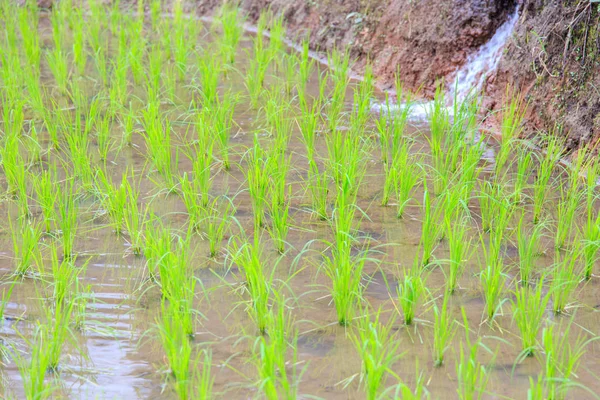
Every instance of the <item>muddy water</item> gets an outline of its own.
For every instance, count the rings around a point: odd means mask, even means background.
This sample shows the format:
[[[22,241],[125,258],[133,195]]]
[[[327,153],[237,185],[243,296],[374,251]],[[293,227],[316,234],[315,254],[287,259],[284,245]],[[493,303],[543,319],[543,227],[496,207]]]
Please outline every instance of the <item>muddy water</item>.
[[[166,384],[165,361],[155,328],[160,302],[160,291],[148,283],[144,257],[132,256],[125,238],[115,236],[93,199],[89,196],[80,206],[78,239],[76,243],[79,265],[88,264],[80,281],[91,289],[85,329],[74,332],[74,338],[66,345],[60,371],[61,389],[56,397],[114,399],[168,399],[176,397]],[[303,182],[307,172],[304,147],[296,130],[289,146],[293,168],[288,179],[292,184],[292,228],[288,237],[290,249],[277,264],[277,275],[283,279],[300,270],[288,283],[296,299],[293,312],[299,326],[298,357],[304,372],[299,388],[302,397],[315,396],[328,399],[364,399],[357,377],[346,386],[348,379],[360,373],[361,363],[346,328],[338,326],[328,290],[330,282],[318,269],[320,244],[313,244],[314,252],[302,252],[308,242],[331,237],[328,225],[313,218],[308,210],[309,201]],[[215,389],[221,398],[242,399],[260,396],[253,384],[257,379],[254,366],[249,363],[250,344],[256,333],[233,288],[244,280],[223,252],[215,261],[207,257],[207,244],[196,236],[192,242],[193,254],[190,267],[203,284],[206,297],[198,293],[196,308],[204,315],[196,321],[195,345],[212,348]],[[396,219],[394,207],[381,207],[379,203],[383,184],[383,171],[376,147],[367,161],[366,177],[359,192],[358,203],[368,217],[362,220],[359,231],[373,250],[372,257],[381,263],[368,263],[363,274],[367,300],[374,309],[383,307],[387,319],[395,315],[396,287],[403,267],[412,267],[421,234],[421,212],[417,202],[413,202],[402,220]],[[535,378],[541,369],[540,362],[533,357],[515,365],[520,349],[519,333],[512,321],[510,304],[506,303],[494,325],[482,323],[484,304],[478,274],[483,264],[483,254],[479,248],[460,281],[460,290],[452,297],[451,308],[455,318],[462,322],[461,307],[466,310],[473,336],[478,335],[495,356],[482,351],[479,358],[490,371],[490,383],[485,398],[525,398],[530,376]],[[432,398],[455,399],[457,383],[455,363],[464,333],[459,329],[442,368],[434,368],[432,359],[433,311],[430,302],[419,307],[416,325],[406,328],[398,315],[394,322],[403,356],[393,369],[409,387],[414,383],[418,364]],[[212,196],[229,195],[236,207],[236,218],[247,233],[252,232],[252,210],[243,175],[243,153],[252,144],[254,132],[261,126],[259,114],[243,101],[236,109],[234,119],[237,127],[232,138],[232,169],[229,173],[216,167]],[[108,161],[107,169],[117,183],[127,167],[133,167],[141,181],[141,205],[146,205],[172,229],[185,232],[187,219],[184,205],[178,197],[160,191],[146,174],[148,169],[143,138],[134,134],[134,147],[124,149]],[[25,351],[24,337],[30,337],[43,313],[40,298],[45,297],[48,284],[39,280],[25,279],[17,285],[6,311],[7,317],[0,329],[2,341]],[[600,321],[597,308],[600,304],[599,282],[594,278],[577,292],[577,311],[572,335],[587,331],[597,334]],[[4,201],[0,206],[0,273],[7,282],[13,270],[9,217],[17,212],[12,202]],[[593,391],[600,390],[596,377],[600,372],[597,344],[588,347],[578,374],[579,381]],[[173,120],[179,119],[182,124],[173,124],[181,138],[174,144],[185,147],[187,141],[182,117],[192,95],[182,82],[177,89],[181,99],[173,105],[164,105]],[[5,382],[0,395],[23,399],[20,376],[14,362],[7,359],[1,369]],[[430,269],[427,286],[438,303],[445,279],[444,266]],[[414,127],[407,133],[417,141],[416,151],[427,152],[427,131]],[[275,265],[279,257],[265,231],[263,237],[267,265]],[[243,80],[233,72],[220,89],[244,92]],[[537,264],[541,267],[552,265],[552,245],[549,240]],[[243,73],[251,38],[246,38],[238,55],[238,68]],[[178,168],[179,173],[192,171],[191,161],[180,156]],[[439,261],[448,257],[447,245],[442,241],[434,254]],[[506,246],[506,260],[516,260],[516,249],[510,241]],[[326,155],[325,141],[319,137],[316,151],[322,156]],[[314,95],[318,92],[316,73],[308,88]],[[587,392],[573,390],[569,398],[586,398]],[[92,144],[89,156],[97,163],[96,148]],[[347,109],[351,108],[351,87],[347,96]],[[114,138],[120,138],[120,128],[115,125]],[[551,198],[548,204],[550,214],[556,200]],[[512,265],[507,272],[513,277],[517,269]],[[477,203],[473,201],[470,208],[477,215]],[[98,89],[90,83],[88,96]],[[52,154],[47,161],[56,161],[57,154]],[[414,196],[422,199],[421,189]]]

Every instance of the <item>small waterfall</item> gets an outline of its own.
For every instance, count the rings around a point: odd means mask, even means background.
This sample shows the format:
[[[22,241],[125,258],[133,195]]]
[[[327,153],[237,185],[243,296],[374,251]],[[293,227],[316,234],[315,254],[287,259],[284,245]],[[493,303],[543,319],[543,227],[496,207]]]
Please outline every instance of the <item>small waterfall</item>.
[[[458,100],[463,99],[470,93],[479,91],[482,87],[487,76],[497,68],[504,47],[511,35],[518,19],[518,6],[510,17],[496,31],[489,41],[483,45],[474,53],[469,55],[465,63],[457,72],[453,80],[454,84],[449,92],[454,97],[455,93]]]
[[[511,35],[518,19],[518,6],[510,16],[496,31],[489,41],[483,45],[474,53],[468,56],[464,65],[456,71],[453,81],[453,85],[447,89],[447,99],[452,103],[455,99],[462,100],[469,94],[478,92],[482,87],[487,76],[496,70],[501,57],[503,48]],[[411,114],[412,121],[426,121],[432,102],[424,101],[413,103]],[[373,105],[373,109],[379,112],[386,112],[386,105],[377,103]],[[393,108],[402,108],[404,104],[398,104]],[[452,113],[451,103],[448,109]]]

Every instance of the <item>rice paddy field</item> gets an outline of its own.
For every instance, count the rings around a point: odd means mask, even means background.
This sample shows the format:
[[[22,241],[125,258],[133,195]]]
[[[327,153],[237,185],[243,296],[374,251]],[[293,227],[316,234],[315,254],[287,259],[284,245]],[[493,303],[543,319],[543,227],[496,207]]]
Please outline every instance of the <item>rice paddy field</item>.
[[[562,162],[565,145],[558,132],[544,134],[535,149],[520,136],[526,101],[508,87],[499,120],[498,135],[482,135],[478,96],[449,100],[440,87],[424,121],[411,119],[416,97],[404,90],[400,73],[393,97],[377,90],[369,67],[361,79],[349,79],[351,60],[342,50],[326,54],[327,66],[315,62],[305,40],[296,48],[287,47],[283,19],[265,10],[250,33],[238,8],[226,2],[213,19],[190,18],[179,1],[167,6],[156,0],[131,4],[59,1],[51,11],[39,11],[33,1],[21,6],[5,0],[1,4],[1,37],[0,240],[0,397],[14,399],[214,399],[577,399],[598,397],[600,366],[598,339],[600,295],[596,274],[600,235],[597,182],[600,167],[592,148],[580,150],[569,164]]]

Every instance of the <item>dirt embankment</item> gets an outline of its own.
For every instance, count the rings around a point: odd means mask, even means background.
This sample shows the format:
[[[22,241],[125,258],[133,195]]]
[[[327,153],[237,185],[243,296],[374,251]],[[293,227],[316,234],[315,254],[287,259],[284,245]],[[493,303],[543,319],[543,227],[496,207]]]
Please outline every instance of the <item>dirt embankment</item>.
[[[520,15],[516,28],[506,47],[496,75],[491,76],[485,86],[487,95],[486,106],[493,110],[499,105],[508,82],[526,95],[530,105],[528,128],[532,132],[553,130],[557,125],[568,138],[567,147],[571,149],[600,138],[600,72],[599,5],[586,0],[568,1],[516,0],[241,0],[241,5],[247,12],[251,21],[255,20],[261,10],[271,7],[275,13],[284,13],[290,37],[303,37],[309,33],[313,49],[325,51],[335,47],[348,48],[356,62],[354,70],[360,72],[366,61],[371,60],[376,75],[383,86],[392,86],[395,71],[400,70],[404,83],[412,90],[420,89],[422,96],[431,96],[437,81],[452,75],[465,61],[466,57],[489,39],[519,3]],[[197,2],[199,14],[211,14],[222,0],[201,0]]]
[[[520,17],[513,35],[506,48],[495,77],[490,78],[486,89],[491,98],[490,107],[494,108],[496,99],[500,99],[507,83],[512,84],[524,94],[529,102],[529,110],[528,121],[533,133],[537,130],[548,131],[561,131],[567,138],[567,148],[570,150],[586,144],[595,144],[600,138],[600,18],[600,4],[593,4],[589,0],[567,1],[563,0],[550,2],[538,0],[527,0],[521,7]]]
[[[241,6],[247,11],[251,21],[255,21],[261,11],[270,6],[275,13],[284,13],[290,38],[310,37],[311,46],[317,50],[326,51],[336,47],[349,49],[356,63],[353,70],[360,72],[367,60],[371,60],[376,75],[383,86],[392,86],[396,71],[400,70],[402,79],[408,87],[414,90],[421,88],[422,95],[431,97],[436,82],[454,72],[465,61],[466,56],[488,40],[516,6],[513,0],[448,0],[444,1],[434,0],[267,0],[241,0]],[[210,14],[221,2],[217,0],[199,0],[198,11],[202,14]]]

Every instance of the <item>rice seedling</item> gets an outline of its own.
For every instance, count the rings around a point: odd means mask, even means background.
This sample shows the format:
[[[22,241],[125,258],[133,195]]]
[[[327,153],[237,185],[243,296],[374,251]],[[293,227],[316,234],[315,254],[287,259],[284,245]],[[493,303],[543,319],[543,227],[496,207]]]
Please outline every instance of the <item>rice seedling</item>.
[[[538,348],[538,343],[537,338],[541,330],[544,323],[544,318],[551,295],[551,293],[544,293],[544,278],[542,277],[534,288],[532,285],[522,286],[517,286],[514,292],[516,298],[512,300],[513,310],[513,319],[519,329],[521,336],[522,351],[521,355],[529,357],[534,355]]]
[[[507,276],[504,269],[503,262],[500,260],[492,264],[488,264],[481,272],[480,277],[483,293],[485,300],[485,316],[490,323],[498,313],[506,300],[504,297]]]
[[[595,208],[595,204],[597,196],[596,191],[598,176],[600,169],[600,163],[594,159],[587,166],[586,172],[585,201],[585,220],[584,225],[580,230],[579,235],[583,241],[584,274],[586,281],[590,279],[592,275],[600,246],[600,215]]]
[[[304,98],[306,90],[307,85],[315,65],[315,61],[310,55],[310,43],[308,38],[305,38],[302,42],[302,50],[299,56],[299,61],[297,71],[297,80],[296,87],[300,97],[300,99]]]
[[[276,250],[282,255],[285,251],[286,241],[290,225],[289,219],[289,215],[291,191],[291,186],[288,186],[288,193],[287,200],[283,200],[284,204],[278,204],[274,200],[270,207],[271,227],[269,230],[274,241]]]
[[[525,213],[520,218],[517,230],[517,244],[519,256],[519,271],[520,283],[525,286],[530,284],[532,280],[536,265],[535,262],[539,255],[540,254],[539,245],[543,236],[543,232],[546,224],[542,223],[535,224],[532,229],[527,229],[526,226]]]
[[[352,256],[350,251],[353,240],[349,231],[338,230],[335,234],[335,242],[331,248],[331,256],[324,256],[324,261],[322,267],[325,273],[332,282],[331,294],[336,310],[338,323],[342,326],[347,326],[352,319],[358,301],[362,298],[363,288],[361,281],[363,269],[368,258],[368,251],[364,250],[356,256]]]
[[[203,106],[207,106],[216,102],[218,98],[218,92],[219,78],[221,74],[221,60],[207,53],[200,57],[198,69],[199,67],[200,81],[200,94]]]
[[[174,165],[171,154],[171,126],[169,120],[160,118],[159,104],[155,101],[151,101],[145,110],[142,110],[142,122],[144,129],[143,135],[145,139],[149,157],[152,163],[165,182],[169,191],[175,186],[173,166]]]
[[[556,264],[552,272],[552,277],[549,290],[552,294],[552,303],[553,311],[558,314],[565,313],[573,298],[573,294],[579,284],[581,277],[580,272],[576,270],[581,253],[581,245],[578,243],[574,243],[573,248],[562,255],[558,252],[556,252],[555,260]]]
[[[29,222],[25,221],[20,221],[17,227],[15,227],[11,217],[9,217],[9,222],[12,236],[15,264],[15,275],[22,277],[27,276],[30,272],[31,268],[37,263],[40,255],[39,242],[42,233],[40,224],[34,221]]]
[[[237,48],[243,32],[243,27],[244,17],[240,14],[239,9],[234,3],[224,2],[222,7],[220,8],[217,21],[220,23],[220,27],[222,31],[221,43],[219,47],[223,57],[224,62],[232,64],[235,62],[235,56]]]
[[[544,156],[539,162],[536,178],[533,185],[533,219],[534,223],[538,223],[540,221],[541,215],[546,198],[549,182],[555,167],[562,154],[563,148],[564,148],[562,140],[555,136],[550,136],[545,141],[546,147]]]
[[[165,298],[161,302],[161,316],[157,321],[157,325],[161,344],[167,360],[170,374],[173,379],[173,384],[175,391],[180,399],[184,399],[195,398],[194,394],[190,393],[192,390],[192,378],[193,372],[190,367],[192,356],[192,346],[188,335],[182,327],[183,322],[181,313],[172,305],[167,305]]]
[[[19,9],[18,16],[19,24],[23,48],[26,58],[27,64],[27,68],[33,71],[38,71],[40,66],[41,52],[40,39],[38,31],[39,19],[39,15],[36,11],[32,11],[26,8]]]
[[[230,252],[233,260],[244,274],[246,280],[246,284],[243,290],[248,292],[250,299],[247,309],[259,332],[264,335],[267,331],[269,321],[270,309],[270,302],[273,296],[274,288],[274,278],[275,268],[269,273],[264,266],[261,243],[256,235],[254,243],[247,242],[239,243],[240,239],[232,241]]]
[[[342,53],[337,50],[333,50],[328,56],[328,62],[333,72],[325,77],[331,79],[333,87],[329,97],[329,102],[326,113],[328,129],[331,134],[336,132],[341,118],[344,107],[346,91],[349,83],[349,77],[348,72],[350,68],[350,56],[348,51]]]
[[[61,50],[59,46],[55,46],[52,50],[46,50],[46,61],[53,75],[56,84],[59,90],[63,93],[67,93],[68,88],[69,76],[69,72],[68,61],[67,56],[65,52]]]
[[[95,177],[95,184],[99,200],[112,225],[114,230],[117,235],[121,235],[125,219],[125,214],[127,207],[128,196],[127,179],[127,173],[123,173],[121,184],[117,187],[112,181],[112,179],[107,176],[102,169],[97,169]]]
[[[227,198],[223,201],[216,197],[211,204],[206,208],[204,218],[202,221],[202,225],[204,228],[204,234],[209,242],[209,256],[212,258],[217,256],[223,240],[230,229],[231,224],[234,217],[235,208],[231,200]],[[220,206],[222,202],[225,206]]]
[[[194,388],[194,398],[205,399],[213,398],[214,394],[213,395],[214,378],[211,372],[212,364],[212,352],[208,349],[204,349],[199,353],[195,362],[194,372],[195,371],[193,384]]]
[[[229,157],[231,150],[230,139],[233,122],[233,116],[236,104],[238,100],[236,97],[228,93],[226,93],[215,108],[208,110],[210,117],[207,121],[208,125],[214,133],[211,136],[215,135],[218,141],[220,150],[223,167],[227,172],[230,168],[230,162]]]
[[[564,323],[557,325],[550,325],[545,328],[542,333],[542,343],[544,354],[542,361],[546,390],[546,399],[561,399],[565,398],[570,388],[576,383],[577,373],[587,348],[590,343],[598,339],[597,335],[588,339],[580,333],[574,341],[571,336],[571,329],[573,322],[573,316],[563,328]],[[586,389],[583,385],[576,385],[581,388]],[[562,328],[562,332],[558,331],[557,327]]]
[[[298,360],[297,347],[298,331],[294,324],[294,320],[283,296],[276,294],[275,299],[275,305],[269,312],[268,337],[263,335],[256,338],[253,344],[254,362],[257,367],[259,379],[257,385],[268,399],[277,399],[281,398],[296,399],[300,374],[297,369]],[[291,351],[291,357],[286,357]]]
[[[248,160],[248,165],[246,171],[246,177],[254,215],[254,222],[255,232],[258,232],[259,228],[264,225],[265,213],[267,206],[267,199],[270,183],[271,166],[273,165],[269,157],[269,153],[263,149],[257,136],[255,134],[254,144],[247,154]]]
[[[397,218],[402,218],[408,205],[413,198],[413,194],[415,190],[420,184],[424,178],[422,165],[419,156],[410,156],[411,150],[410,146],[405,141],[400,147],[397,153],[392,167],[393,171],[389,174],[393,180],[394,190],[396,195],[397,207],[396,214]]]
[[[465,342],[460,342],[459,358],[456,365],[458,385],[457,392],[460,399],[463,400],[482,399],[489,381],[489,373],[485,367],[477,360],[477,356],[479,347],[483,346],[479,337],[473,344],[469,337],[470,334],[468,326],[468,322],[463,310],[465,328]]]
[[[2,296],[0,299],[0,325],[1,327],[4,320],[4,315],[6,307],[12,295],[12,293],[17,282],[16,279],[15,281],[9,282],[5,282],[5,284],[10,284],[9,288],[2,291]]]
[[[131,185],[128,180],[124,181],[127,200],[125,203],[124,220],[123,220],[125,229],[129,239],[129,243],[132,253],[137,256],[141,255],[143,251],[144,235],[144,226],[146,221],[146,217],[148,210],[146,206],[141,214],[138,206],[139,190]]]
[[[496,155],[494,168],[497,182],[500,182],[506,164],[514,148],[514,144],[519,138],[521,132],[526,109],[526,105],[523,96],[515,92],[511,86],[507,86],[500,117],[501,121],[501,135],[500,146]]]
[[[266,78],[268,68],[272,61],[272,54],[269,52],[264,43],[263,31],[265,22],[262,18],[258,21],[257,33],[254,39],[254,43],[252,57],[248,56],[250,60],[245,79],[245,83],[250,99],[250,104],[254,109],[258,108],[259,102],[264,89],[265,78]]]
[[[54,245],[51,249],[51,259],[53,282],[53,292],[54,307],[44,309],[48,326],[49,340],[47,350],[50,359],[48,369],[52,371],[57,371],[65,343],[69,340],[75,343],[71,327],[75,311],[76,300],[80,294],[76,292],[77,285],[76,283],[79,276],[87,270],[87,261],[82,267],[76,267],[74,258],[68,259],[58,260],[58,250]]]
[[[446,222],[446,236],[448,240],[448,244],[450,256],[448,261],[449,263],[448,273],[446,275],[446,285],[448,293],[453,294],[458,287],[458,283],[464,271],[466,262],[470,256],[472,251],[472,238],[467,237],[468,229],[467,219],[463,219],[454,223]]]
[[[198,313],[194,308],[195,289],[196,285],[199,281],[193,274],[189,267],[189,261],[193,256],[190,246],[190,237],[189,233],[185,238],[178,236],[173,250],[170,241],[170,233],[167,231],[162,234],[164,238],[162,243],[164,244],[163,251],[167,250],[166,252],[154,254],[154,257],[159,256],[157,265],[160,276],[160,286],[162,294],[169,302],[170,307],[176,310],[178,314],[177,324],[184,334],[191,338],[193,338],[195,332],[194,327],[194,322],[195,318]]]
[[[419,306],[422,299],[427,292],[427,289],[424,281],[422,277],[419,263],[419,259],[417,256],[415,263],[416,265],[409,271],[405,271],[403,281],[399,283],[398,294],[400,307],[404,317],[404,321],[405,325],[411,325],[415,317],[416,311]]]
[[[58,210],[57,215],[57,226],[60,231],[64,258],[68,260],[74,257],[74,245],[78,230],[77,217],[79,212],[76,199],[78,195],[77,189],[75,189],[74,185],[71,181],[67,181],[65,186],[57,197],[57,206]]]
[[[531,174],[533,160],[533,156],[527,147],[518,147],[517,152],[517,169],[515,174],[515,178],[513,182],[513,198],[515,202],[520,203],[525,201],[524,192],[528,185],[529,178]]]
[[[564,249],[567,242],[573,230],[574,222],[580,205],[584,197],[584,193],[576,188],[568,187],[561,183],[560,188],[561,197],[556,208],[555,241],[555,249]]]
[[[51,398],[53,394],[58,388],[54,383],[47,382],[46,377],[47,372],[50,368],[51,362],[50,355],[47,351],[47,342],[51,340],[47,325],[38,325],[31,339],[24,338],[28,348],[32,350],[29,360],[15,347],[12,352],[12,357],[17,365],[23,383],[24,395],[27,400],[41,400]]]
[[[367,313],[358,319],[357,327],[351,338],[362,360],[361,383],[364,388],[366,398],[370,400],[378,399],[381,388],[386,382],[386,377],[392,370],[394,363],[400,359],[402,354],[398,352],[401,343],[393,329],[394,318],[385,324],[381,320],[381,309],[380,309],[372,316]]]
[[[429,192],[426,189],[423,195],[423,211],[422,230],[420,242],[421,254],[421,262],[424,267],[429,265],[432,261],[433,253],[441,238],[442,230],[442,226],[440,223],[440,215],[442,208],[437,205],[432,205]]]
[[[443,365],[446,351],[448,350],[456,332],[455,320],[451,316],[449,308],[449,301],[450,297],[446,292],[443,296],[441,308],[435,302],[433,306],[434,311],[433,342],[433,351],[434,365],[438,367]]]

